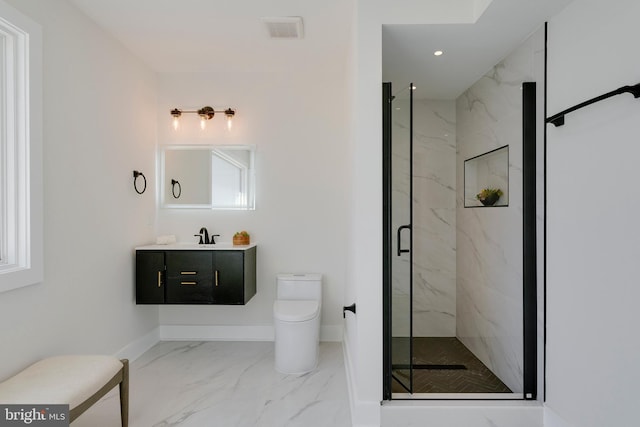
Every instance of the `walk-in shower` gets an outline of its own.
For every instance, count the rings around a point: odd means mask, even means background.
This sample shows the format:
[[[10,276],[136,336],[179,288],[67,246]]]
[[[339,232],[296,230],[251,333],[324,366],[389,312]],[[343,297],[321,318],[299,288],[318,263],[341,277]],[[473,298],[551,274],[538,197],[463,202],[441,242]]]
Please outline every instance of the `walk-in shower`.
[[[483,122],[494,102],[481,81],[455,100],[417,99],[413,84],[403,84],[397,89],[390,83],[383,83],[383,118],[384,240],[384,399],[536,399],[537,322],[536,199],[536,83],[523,83],[533,77],[523,76],[517,87],[518,100],[509,99],[509,109]],[[500,189],[501,202],[485,206],[474,195],[493,187]],[[498,104],[514,94],[510,81],[495,97]]]

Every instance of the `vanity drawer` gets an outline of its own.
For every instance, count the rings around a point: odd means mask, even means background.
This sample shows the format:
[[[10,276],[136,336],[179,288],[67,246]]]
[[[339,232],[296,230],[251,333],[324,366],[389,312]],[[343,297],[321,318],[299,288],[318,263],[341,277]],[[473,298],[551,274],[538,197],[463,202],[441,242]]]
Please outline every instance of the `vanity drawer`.
[[[213,303],[213,257],[211,252],[207,251],[166,251],[166,260],[167,274],[166,301],[170,303],[182,304],[195,303]]]

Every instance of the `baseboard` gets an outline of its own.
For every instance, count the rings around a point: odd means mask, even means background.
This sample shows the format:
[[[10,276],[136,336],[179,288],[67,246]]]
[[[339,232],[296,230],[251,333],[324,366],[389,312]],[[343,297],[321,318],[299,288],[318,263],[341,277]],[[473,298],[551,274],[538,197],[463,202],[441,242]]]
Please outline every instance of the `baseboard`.
[[[354,371],[352,363],[352,358],[348,347],[349,343],[345,340],[343,344],[344,365],[346,373],[346,378],[351,416],[352,420],[352,425],[356,426],[355,419],[355,387],[354,389],[356,383],[354,375]]]
[[[160,325],[160,337],[162,341],[273,341],[274,337],[274,333],[273,326],[269,325],[167,325]]]
[[[272,325],[160,325],[160,340],[165,341],[269,341],[274,341],[274,329]],[[343,331],[341,326],[327,325],[322,325],[320,333],[320,340],[326,342],[342,342]]]
[[[232,326],[186,325],[161,325],[143,336],[131,342],[116,352],[115,356],[122,359],[127,358],[131,363],[160,341],[274,341],[274,330],[272,325]],[[341,342],[343,333],[342,326],[321,326],[320,340],[326,342]]]
[[[356,372],[354,368],[352,357],[348,347],[348,342],[345,340],[343,344],[344,364],[346,372],[346,376],[351,416],[353,427],[380,427],[380,406],[379,402],[364,402],[359,400],[357,396],[356,385]]]
[[[151,331],[151,332],[131,342],[116,353],[116,357],[123,359],[127,359],[131,362],[135,360],[160,341],[160,332],[158,326]]]
[[[544,427],[573,427],[573,426],[560,417],[555,411],[545,404],[544,407]]]
[[[427,424],[425,420],[428,420],[428,425],[436,427],[444,426],[451,427],[515,427],[543,427],[543,407],[538,401],[431,401],[394,400],[384,402],[381,411],[381,427],[409,427]]]
[[[322,325],[320,332],[320,341],[327,342],[343,342],[344,328],[340,325]]]

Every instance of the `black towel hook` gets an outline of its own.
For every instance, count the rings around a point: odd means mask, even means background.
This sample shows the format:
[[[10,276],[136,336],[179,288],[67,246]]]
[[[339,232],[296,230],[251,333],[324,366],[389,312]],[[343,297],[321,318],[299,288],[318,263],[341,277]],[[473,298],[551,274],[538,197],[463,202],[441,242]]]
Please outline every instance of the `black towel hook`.
[[[347,311],[351,311],[354,314],[356,314],[356,304],[354,303],[349,306],[344,306],[343,309],[343,318],[347,317],[345,315],[346,310]]]
[[[146,191],[147,183],[145,175],[141,172],[134,170],[133,173],[134,183],[134,187],[135,191],[139,194],[143,194]],[[142,191],[138,190],[137,183],[137,178],[141,176],[142,177],[144,181],[144,185]]]

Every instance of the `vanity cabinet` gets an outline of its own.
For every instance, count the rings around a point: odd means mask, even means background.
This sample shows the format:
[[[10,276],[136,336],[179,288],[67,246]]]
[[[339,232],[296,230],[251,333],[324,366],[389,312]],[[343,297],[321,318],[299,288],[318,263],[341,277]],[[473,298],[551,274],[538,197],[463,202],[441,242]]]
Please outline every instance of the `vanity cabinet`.
[[[165,288],[164,284],[165,276],[165,253],[157,251],[136,251],[136,303],[161,304],[165,302]]]
[[[166,269],[166,303],[188,304],[197,303],[210,304],[214,302],[212,290],[214,270],[212,252],[206,251],[168,251],[165,253]],[[236,286],[243,285],[240,283],[235,283]]]
[[[245,304],[256,294],[256,246],[243,249],[175,249],[159,250],[155,245],[147,248],[143,247],[136,250],[136,304],[204,304],[237,305]]]

